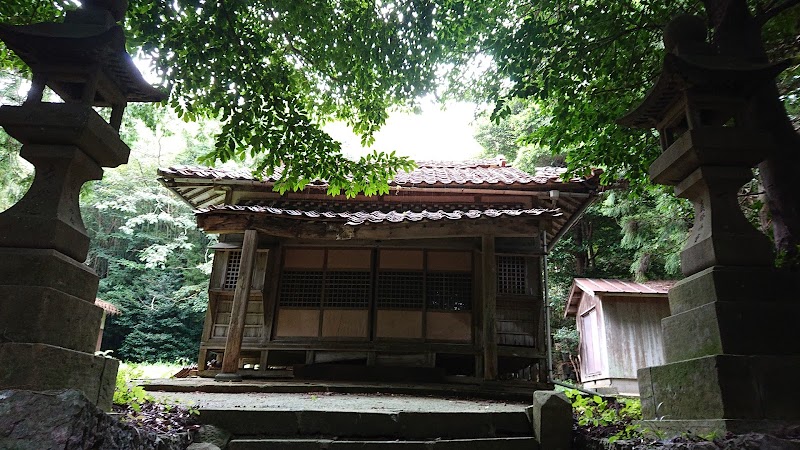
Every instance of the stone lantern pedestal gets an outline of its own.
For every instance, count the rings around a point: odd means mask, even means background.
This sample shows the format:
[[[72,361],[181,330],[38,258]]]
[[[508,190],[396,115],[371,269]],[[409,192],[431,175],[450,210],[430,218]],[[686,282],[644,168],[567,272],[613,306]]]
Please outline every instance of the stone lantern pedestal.
[[[119,137],[119,125],[127,101],[158,101],[164,96],[145,83],[125,51],[121,28],[116,24],[124,10],[117,8],[119,2],[106,2],[86,2],[87,8],[69,13],[65,24],[43,24],[18,27],[0,25],[0,38],[32,68],[34,75],[33,86],[23,106],[0,106],[0,126],[23,144],[20,155],[35,166],[35,177],[31,188],[19,202],[0,215],[0,380],[0,389],[50,390],[71,388],[81,390],[89,400],[106,410],[110,410],[118,365],[118,360],[93,355],[103,314],[101,308],[94,305],[99,278],[85,263],[89,248],[89,240],[80,215],[79,196],[81,187],[86,181],[101,179],[104,167],[115,167],[127,162],[130,149]],[[65,103],[42,103],[42,91],[47,85],[61,96]],[[111,123],[106,122],[92,106],[112,107]]]
[[[775,268],[771,242],[748,222],[739,208],[737,193],[753,176],[752,168],[766,157],[772,145],[769,134],[749,126],[745,116],[751,92],[781,72],[783,65],[753,65],[719,56],[704,42],[705,24],[701,19],[683,16],[669,24],[665,33],[666,58],[659,80],[639,107],[618,121],[627,126],[658,129],[663,153],[650,167],[650,177],[655,183],[674,186],[676,195],[692,201],[696,219],[681,256],[681,269],[686,276],[669,291],[671,315],[662,320],[665,364],[638,370],[644,426],[674,435],[689,431],[699,434],[716,433],[777,432],[800,423],[800,396],[786,384],[790,376],[800,371],[800,354],[795,331],[800,304],[795,298],[800,280]]]

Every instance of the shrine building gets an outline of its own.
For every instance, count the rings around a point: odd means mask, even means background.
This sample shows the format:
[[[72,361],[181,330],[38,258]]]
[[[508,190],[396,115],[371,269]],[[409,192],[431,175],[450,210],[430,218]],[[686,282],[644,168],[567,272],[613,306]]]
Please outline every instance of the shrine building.
[[[455,162],[426,161],[410,172],[400,172],[389,182],[390,192],[383,195],[347,197],[326,195],[327,183],[316,181],[300,191],[281,194],[272,189],[281,173],[259,180],[246,170],[227,170],[182,166],[159,170],[159,181],[195,209],[199,229],[218,235],[209,287],[209,300],[198,360],[201,376],[260,376],[274,368],[348,365],[350,371],[401,368],[425,370],[445,376],[547,380],[544,263],[547,254],[593,200],[598,187],[599,170],[589,178],[561,179],[565,169],[542,167],[533,176],[507,165],[503,158]]]

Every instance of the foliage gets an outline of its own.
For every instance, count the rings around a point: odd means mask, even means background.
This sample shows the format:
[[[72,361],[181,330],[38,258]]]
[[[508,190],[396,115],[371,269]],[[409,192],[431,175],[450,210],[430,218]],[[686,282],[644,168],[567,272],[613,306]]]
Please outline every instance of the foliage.
[[[171,95],[168,103],[187,121],[203,117],[219,118],[223,125],[213,150],[204,157],[206,161],[256,158],[256,172],[270,174],[278,165],[285,165],[279,189],[295,189],[314,179],[328,179],[331,193],[388,192],[387,178],[396,171],[412,167],[410,160],[392,153],[374,152],[354,162],[342,157],[340,145],[319,128],[328,120],[344,120],[370,146],[375,132],[385,123],[388,109],[413,103],[415,99],[434,92],[442,69],[472,61],[481,43],[489,37],[491,26],[510,17],[507,9],[493,0],[463,1],[445,0],[366,2],[359,0],[339,0],[310,2],[282,1],[259,3],[240,1],[221,2],[140,0],[130,2],[126,23],[129,49],[150,60]],[[16,0],[0,4],[0,21],[16,23],[56,19],[70,1],[42,2]],[[21,65],[2,47],[0,66]]]
[[[122,363],[119,368],[113,400],[113,411],[121,414],[121,421],[147,432],[154,432],[160,435],[179,435],[182,440],[190,440],[188,431],[196,429],[199,410],[196,406],[177,405],[163,399],[157,400],[134,382],[146,377],[146,371],[153,368],[146,365]],[[184,446],[190,443],[186,442]]]
[[[630,271],[638,282],[649,279],[675,279],[681,277],[680,264],[680,252],[684,244],[693,219],[693,213],[690,203],[686,200],[677,198],[662,187],[653,186],[640,192],[630,191],[609,191],[598,208],[605,216],[614,218],[622,229],[621,248],[633,251],[633,256]]]
[[[564,393],[571,401],[574,415],[579,426],[602,430],[603,434],[610,435],[609,440],[612,443],[620,439],[630,439],[639,433],[640,427],[633,422],[642,419],[640,399],[628,398],[605,398],[598,395],[587,395],[573,389],[567,389]]]
[[[530,142],[529,136],[548,119],[540,112],[540,108],[532,102],[521,99],[512,99],[509,103],[510,114],[502,119],[491,121],[484,115],[479,122],[475,137],[476,141],[483,147],[483,157],[489,157],[504,156],[513,166],[530,173],[534,173],[536,166],[550,166],[563,167],[565,163],[565,152],[553,153],[547,148]]]
[[[95,183],[84,197],[83,214],[92,242],[88,263],[102,276],[98,296],[120,307],[122,314],[109,318],[106,329],[106,340],[121,358],[134,361],[172,360],[195,357],[206,303],[207,275],[202,268],[209,263],[206,253],[207,238],[196,228],[189,209],[151,178],[156,170],[132,164],[107,174],[104,180]]]
[[[155,180],[156,161],[174,159],[179,162],[193,159],[193,154],[209,145],[207,134],[201,132],[187,143],[193,147],[183,153],[169,157],[158,152],[149,156],[141,150],[141,159],[133,158],[129,164],[106,172],[104,179],[87,186],[82,197],[82,213],[92,244],[87,262],[101,277],[98,296],[121,308],[122,314],[108,318],[104,336],[104,348],[111,348],[119,358],[131,361],[192,360],[196,357],[207,299],[208,274],[210,270],[210,256],[206,251],[210,239],[197,229],[190,209]],[[139,111],[138,117],[153,117],[159,128],[181,130],[160,111]],[[125,125],[140,132],[124,131],[149,143],[157,139],[149,139],[141,132],[144,119],[134,118]]]
[[[0,186],[4,189],[0,190],[0,211],[4,211],[19,200],[29,188],[33,178],[33,173],[28,164],[18,155],[21,147],[19,142],[12,138],[4,131],[0,129]],[[20,102],[19,93],[22,79],[14,74],[0,70],[0,104],[14,104]]]
[[[665,2],[643,1],[566,2],[559,0],[549,0],[530,4],[516,22],[501,33],[488,50],[497,63],[497,71],[512,81],[508,89],[499,82],[495,89],[487,91],[490,100],[496,104],[494,118],[513,114],[513,98],[530,99],[539,106],[543,115],[552,119],[532,130],[528,138],[533,143],[566,153],[569,167],[579,172],[598,166],[604,168],[606,180],[625,179],[634,184],[647,184],[646,169],[660,151],[653,131],[634,131],[617,126],[615,122],[642,99],[660,70],[663,52],[662,35],[665,24],[678,13],[704,14],[703,3],[690,1]],[[784,12],[766,23],[762,36],[773,60],[799,55],[796,40],[800,32],[797,27],[798,7]],[[796,107],[799,66],[795,66],[782,76],[785,99],[791,110]],[[796,2],[771,2],[749,1],[750,8],[763,18],[771,17],[769,10]]]
[[[142,378],[144,371],[138,366],[124,363],[119,366],[113,398],[114,405],[127,406],[137,412],[141,410],[142,404],[148,401],[153,401],[153,397],[151,396],[140,386],[133,384],[134,380]]]

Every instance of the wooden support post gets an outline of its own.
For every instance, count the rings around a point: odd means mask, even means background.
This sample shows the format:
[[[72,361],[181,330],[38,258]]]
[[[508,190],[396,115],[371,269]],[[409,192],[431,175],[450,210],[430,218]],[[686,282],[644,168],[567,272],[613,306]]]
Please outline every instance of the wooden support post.
[[[258,243],[258,234],[256,230],[246,230],[244,236],[239,274],[234,293],[231,314],[221,372],[214,378],[221,381],[231,381],[242,380],[238,373],[238,369],[246,315],[247,311],[247,304],[249,297],[253,271]]]
[[[497,378],[498,370],[496,324],[497,267],[495,252],[495,239],[493,235],[483,235],[482,240],[482,269],[483,291],[482,313],[483,329],[483,379],[492,380]]]

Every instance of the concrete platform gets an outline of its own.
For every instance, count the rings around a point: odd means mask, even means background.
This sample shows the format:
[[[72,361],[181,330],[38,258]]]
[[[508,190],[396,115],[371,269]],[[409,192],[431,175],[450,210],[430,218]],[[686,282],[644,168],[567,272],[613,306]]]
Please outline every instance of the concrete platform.
[[[234,394],[241,393],[311,393],[371,394],[376,393],[388,394],[432,396],[456,398],[498,400],[530,404],[533,393],[538,390],[553,390],[553,384],[508,381],[486,382],[470,378],[446,383],[387,383],[365,382],[341,382],[310,380],[302,380],[246,379],[240,382],[219,382],[212,379],[195,377],[196,378],[139,380],[139,384],[146,390],[152,392],[194,392]]]

